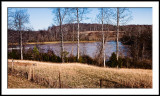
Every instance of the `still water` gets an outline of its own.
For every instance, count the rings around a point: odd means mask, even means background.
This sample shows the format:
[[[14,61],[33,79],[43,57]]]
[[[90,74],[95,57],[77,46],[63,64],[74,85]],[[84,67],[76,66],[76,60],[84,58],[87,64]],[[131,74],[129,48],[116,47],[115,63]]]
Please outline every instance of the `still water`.
[[[80,54],[83,55],[83,54],[88,55],[91,57],[95,57],[96,53],[97,53],[99,48],[97,46],[101,43],[99,42],[87,42],[83,43],[80,43]],[[49,49],[52,50],[53,50],[56,55],[60,56],[61,44],[59,43],[55,43],[57,44],[37,44],[39,45],[31,44],[25,45],[25,51],[27,51],[30,47],[31,49],[35,46],[37,46],[39,50],[39,51],[44,53],[48,51]],[[111,42],[106,42],[105,45],[105,51],[106,57],[110,57],[113,52],[116,52],[116,42],[114,41],[109,41]],[[68,57],[70,54],[77,55],[77,44],[75,43],[64,43],[64,50],[68,52],[69,52]],[[119,47],[120,53],[118,54],[125,56],[127,55],[127,46],[123,45],[120,41],[119,43]],[[14,49],[19,49],[19,46],[14,46],[13,50]],[[11,50],[11,48],[8,48],[8,50]]]

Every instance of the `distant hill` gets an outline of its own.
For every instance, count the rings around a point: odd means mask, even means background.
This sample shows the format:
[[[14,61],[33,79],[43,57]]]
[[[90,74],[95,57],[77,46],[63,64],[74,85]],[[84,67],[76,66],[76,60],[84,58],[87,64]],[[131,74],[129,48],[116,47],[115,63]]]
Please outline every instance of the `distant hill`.
[[[59,26],[51,26],[53,27],[48,27],[48,30],[30,31],[23,31],[23,41],[26,42],[36,42],[59,41],[60,39],[60,37]],[[83,41],[89,41],[94,40],[98,41],[101,40],[101,35],[102,37],[101,30],[101,24],[96,24],[80,23],[80,40]],[[76,41],[77,39],[77,24],[64,24],[63,27],[64,37],[64,41]],[[152,28],[152,25],[123,25],[125,26],[120,26],[120,39],[123,35],[128,34],[133,34],[137,32],[140,28],[144,30],[149,27]],[[109,37],[108,40],[115,40],[116,36],[116,27],[117,26],[113,25],[104,24],[104,27],[105,35]],[[12,30],[8,30],[8,43],[18,43],[20,40],[19,36],[19,32]]]

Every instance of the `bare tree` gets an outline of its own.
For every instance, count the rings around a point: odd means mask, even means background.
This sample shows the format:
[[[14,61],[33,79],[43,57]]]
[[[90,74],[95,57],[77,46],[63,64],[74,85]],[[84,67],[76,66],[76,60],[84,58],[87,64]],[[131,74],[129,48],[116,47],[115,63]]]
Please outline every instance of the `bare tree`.
[[[99,54],[98,57],[100,59],[99,57],[102,57],[99,55],[104,54],[102,55],[103,61],[104,68],[106,66],[105,63],[105,58],[106,60],[105,53],[105,43],[108,36],[108,35],[107,33],[107,37],[104,31],[104,22],[107,22],[105,23],[109,24],[110,20],[110,18],[112,10],[109,9],[111,8],[100,8],[100,12],[98,16],[99,21],[100,20],[102,27],[101,26],[102,38],[102,44],[98,44],[98,48],[99,46],[98,50],[100,50],[100,53],[97,54]],[[108,24],[107,27],[109,31],[109,26]]]
[[[62,25],[64,22],[65,16],[66,16],[68,12],[68,8],[56,8],[53,12],[55,13],[56,17],[56,22],[57,20],[59,27],[60,25],[59,31],[61,35],[60,34],[61,38],[61,54],[62,64],[64,61],[64,51],[63,38],[63,34]]]
[[[119,47],[118,43],[119,33],[119,8],[117,8],[117,31],[116,44],[116,56],[118,62],[118,55]]]
[[[87,12],[87,8],[71,8],[72,11],[74,15],[73,18],[76,17],[73,21],[73,22],[76,21],[77,23],[77,60],[79,60],[79,55],[80,57],[79,53],[80,55],[79,46],[79,40],[80,42],[79,37],[79,33],[80,29],[79,24],[83,19],[85,17],[83,17],[86,12]]]
[[[79,10],[80,9],[76,8],[77,14],[77,21],[78,25],[77,32],[78,33],[77,36],[77,60],[79,60]]]
[[[104,17],[103,13],[104,14],[103,8],[101,8],[102,20],[102,28],[103,40],[103,44],[102,42],[103,46],[103,62],[104,60],[103,64],[104,62],[104,68],[105,66],[105,45],[104,38],[105,40],[104,36],[103,27]]]
[[[29,15],[27,14],[27,10],[23,9],[19,10],[16,10],[13,16],[14,29],[18,31],[20,36],[20,41],[19,39],[20,43],[20,48],[21,56],[21,60],[23,60],[23,51],[22,44],[23,46],[22,42],[23,43],[22,39],[23,41],[22,33],[25,28],[25,24],[29,22]]]
[[[72,36],[72,43],[75,43],[74,42],[74,34],[75,36],[74,29],[74,24],[72,24],[72,33],[73,31]],[[73,55],[73,46],[75,45],[72,44],[72,48],[71,55]]]
[[[117,29],[116,42],[116,57],[118,62],[119,54],[119,30],[120,24],[124,25],[125,24],[130,20],[131,20],[131,14],[128,12],[130,12],[128,8],[121,8],[117,7],[116,10],[116,18],[115,19],[117,23]],[[118,66],[117,65],[117,67],[118,67]]]

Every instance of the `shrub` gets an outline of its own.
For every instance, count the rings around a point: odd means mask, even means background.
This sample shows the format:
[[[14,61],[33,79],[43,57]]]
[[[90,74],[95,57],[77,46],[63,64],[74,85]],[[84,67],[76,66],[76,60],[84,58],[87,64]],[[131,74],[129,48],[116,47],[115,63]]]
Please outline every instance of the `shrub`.
[[[34,51],[30,48],[31,49],[27,50],[27,52],[23,54],[24,58],[24,59],[31,60],[33,59],[33,55],[32,57],[33,52],[31,51]]]
[[[106,64],[107,66],[112,67],[116,67],[118,64],[119,68],[123,68],[121,67],[126,68],[139,68],[148,69],[152,69],[152,64],[151,60],[140,60],[142,61],[138,60],[135,60],[128,57],[123,58],[121,57],[118,58],[118,60],[117,62],[116,55],[115,53],[112,53],[111,57],[110,57],[108,62]]]
[[[20,52],[17,50],[12,50],[12,52],[8,52],[8,58],[13,59],[11,58],[16,59],[20,59]]]
[[[127,57],[123,58],[122,57],[123,65],[122,67],[129,68],[131,67],[131,59]]]
[[[117,63],[118,67],[121,68],[123,67],[124,59],[120,57],[119,56]]]
[[[119,68],[125,67],[126,68],[130,67],[130,65],[131,59],[127,57],[125,58],[123,58],[119,56],[118,60],[117,62],[116,54],[113,52],[111,56],[112,57],[110,57],[108,62],[106,62],[106,65],[110,67],[116,67],[118,65]]]
[[[34,45],[33,52],[33,58],[34,60],[38,60],[39,58],[38,59],[39,55],[39,51],[37,47],[35,46]]]
[[[76,56],[70,55],[68,58],[68,62],[77,62],[77,57]]]
[[[109,61],[106,62],[106,65],[110,67],[116,67],[118,64],[119,68],[139,68],[148,69],[152,69],[152,61],[150,60],[143,60],[139,61],[134,59],[132,59],[128,57],[123,58],[119,56],[118,61],[117,62],[116,55],[115,53],[112,53],[111,58],[110,56]],[[56,55],[55,55],[54,51],[50,50],[47,51],[47,53],[39,53],[38,49],[37,48],[37,47],[32,48],[34,49],[30,49],[25,53],[23,54],[24,58],[24,59],[33,60],[43,61],[58,62],[62,62],[60,57]],[[92,59],[90,56],[86,55],[84,55],[80,56],[78,62],[77,60],[77,56],[69,55],[71,56],[67,57],[68,53],[69,52],[64,52],[65,58],[64,57],[66,63],[67,62],[74,62],[85,63],[98,66],[102,66],[100,65],[98,65],[98,61],[96,59]],[[16,59],[20,59],[20,52],[17,50],[11,50],[13,51],[8,53],[8,58],[13,59],[11,58]]]
[[[116,54],[113,52],[110,58],[109,59],[109,60],[106,65],[112,67],[116,67],[117,65],[117,63]]]
[[[48,57],[47,53],[43,53],[42,56],[42,60],[45,61],[49,61],[49,55]]]
[[[82,57],[81,55],[82,59],[81,63],[84,63],[93,64],[93,60],[94,61],[91,57],[87,55],[83,55]]]
[[[38,57],[40,61],[44,61],[57,62],[61,62],[61,58],[60,57],[55,55],[54,51],[50,50],[48,50],[47,53],[40,53]]]
[[[133,64],[134,62],[134,67],[137,68],[150,69],[152,69],[152,62],[149,60],[143,60],[139,61],[134,61]]]
[[[70,53],[66,51],[65,50],[62,54],[64,55],[64,61],[67,62],[68,62],[68,57],[66,56]]]

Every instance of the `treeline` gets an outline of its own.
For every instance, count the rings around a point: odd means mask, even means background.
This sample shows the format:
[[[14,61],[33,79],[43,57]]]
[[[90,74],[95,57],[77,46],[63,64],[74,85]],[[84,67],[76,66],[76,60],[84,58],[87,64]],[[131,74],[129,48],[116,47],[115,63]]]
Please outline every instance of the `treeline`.
[[[130,50],[130,55],[135,61],[140,60],[147,59],[151,59],[152,61],[152,26],[150,25],[141,25],[137,26],[133,25],[130,25],[130,27],[126,26],[122,26],[122,29],[123,27],[126,31],[126,33],[123,37],[122,39],[121,37],[121,42],[126,45],[128,45],[128,46]]]
[[[21,32],[23,33],[23,42],[47,42],[56,41],[60,41],[61,38],[60,37],[59,26],[51,26],[53,27],[48,27],[48,29],[46,30],[33,31],[33,30],[25,31]],[[62,25],[64,36],[64,41],[77,41],[77,25],[76,23],[74,24],[68,24]],[[142,30],[146,30],[148,27],[151,28],[153,27],[150,25],[125,25],[127,26],[122,26],[120,27],[120,31],[124,31],[126,35],[128,35],[130,36],[136,33],[138,28],[142,28]],[[79,27],[80,32],[93,31],[101,31],[101,24],[94,24],[80,23],[80,27]],[[12,30],[8,30],[8,43],[16,43],[20,42],[20,38],[19,37],[20,33],[17,31]],[[90,35],[80,34],[80,39],[81,41],[98,40],[94,38],[101,38],[101,34],[97,33],[98,34]],[[116,26],[112,25],[104,24],[104,31],[116,31]],[[142,26],[144,27],[141,27]]]
[[[60,41],[61,37],[60,39],[60,34],[59,30],[60,26],[51,26],[53,27],[48,27],[48,29],[46,30],[33,31],[31,30],[27,31],[23,31],[23,38],[24,36],[23,41],[26,42],[45,42],[56,41]],[[76,23],[72,24],[74,23],[70,24],[66,24],[62,25],[63,27],[62,26],[63,30],[62,28],[64,35],[63,33],[64,37],[63,35],[64,38],[64,41],[77,41],[77,25]],[[81,23],[79,24],[80,28],[79,27],[80,32],[93,31],[101,31],[101,24],[91,24]],[[14,43],[18,43],[19,41],[19,35],[20,33],[16,31],[12,30],[8,30],[8,39],[9,41],[7,42],[12,43],[12,42]],[[116,26],[112,25],[107,25],[108,24],[104,25],[104,31],[107,31],[108,29],[107,27],[109,26],[109,30],[112,31],[116,31]],[[80,40],[88,40],[88,37],[83,37],[85,36],[80,34]]]

